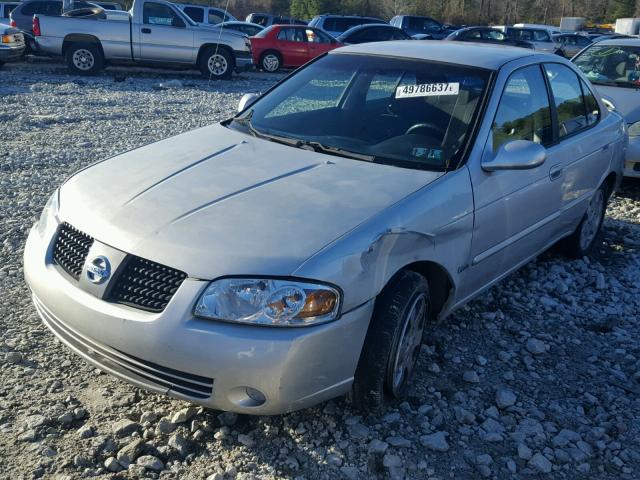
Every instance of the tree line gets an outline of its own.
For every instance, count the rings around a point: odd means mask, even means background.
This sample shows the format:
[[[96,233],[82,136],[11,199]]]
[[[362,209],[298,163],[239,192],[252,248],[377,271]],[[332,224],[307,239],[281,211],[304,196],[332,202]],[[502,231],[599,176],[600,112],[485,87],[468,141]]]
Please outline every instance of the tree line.
[[[572,16],[584,17],[589,21],[596,23],[612,23],[617,18],[640,16],[640,0],[375,0],[177,0],[186,3],[196,3],[225,8],[240,19],[244,19],[247,14],[253,12],[264,12],[291,16],[307,20],[318,14],[325,13],[374,16],[388,20],[396,14],[411,14],[429,16],[444,22],[457,25],[530,23],[559,24],[561,17]]]

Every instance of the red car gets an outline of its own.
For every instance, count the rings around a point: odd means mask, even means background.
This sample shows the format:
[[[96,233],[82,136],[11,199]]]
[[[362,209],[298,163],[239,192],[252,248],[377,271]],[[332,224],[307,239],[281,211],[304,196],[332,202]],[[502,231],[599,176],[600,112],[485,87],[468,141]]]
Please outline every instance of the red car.
[[[322,30],[302,25],[273,25],[250,38],[253,63],[260,68],[268,72],[275,72],[283,67],[298,67],[326,52],[342,46],[339,42]]]

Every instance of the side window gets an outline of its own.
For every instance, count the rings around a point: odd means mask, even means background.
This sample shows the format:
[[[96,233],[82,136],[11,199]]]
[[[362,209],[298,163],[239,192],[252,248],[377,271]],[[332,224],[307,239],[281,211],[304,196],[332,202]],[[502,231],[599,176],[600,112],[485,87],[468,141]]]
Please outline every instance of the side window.
[[[577,40],[577,45],[583,47],[591,44],[591,42],[589,39],[582,37],[578,37]]]
[[[281,28],[279,32],[278,31],[277,39],[283,41],[293,41],[293,29],[291,28]]]
[[[588,125],[593,125],[598,122],[600,116],[600,112],[598,104],[593,94],[583,80],[580,81],[583,93],[585,107],[587,114],[587,121]]]
[[[312,38],[311,36],[313,42],[318,43],[330,44],[332,41],[331,37],[325,33],[319,30],[313,29],[307,29],[307,32],[312,32]]]
[[[506,39],[505,35],[501,32],[496,30],[487,30],[483,32],[483,37],[494,41],[505,41]]]
[[[501,145],[514,140],[528,140],[544,145],[552,144],[553,138],[553,133],[550,107],[545,83],[539,66],[530,66],[514,72],[509,79],[503,92],[492,127],[493,141],[493,151],[496,152]]]
[[[561,138],[579,131],[585,128],[589,125],[586,115],[585,105],[583,99],[582,90],[580,85],[578,76],[572,70],[565,66],[560,64],[546,64],[545,69],[549,80],[557,111],[559,126],[559,136]]]
[[[143,9],[143,24],[184,27],[184,23],[171,8],[166,5],[149,2],[145,2]]]
[[[225,21],[224,14],[224,13],[213,9],[209,9],[208,14],[208,23],[211,24],[217,24],[222,22]]]
[[[62,13],[62,9],[63,7],[62,2],[56,2],[58,1],[54,2],[43,2],[45,7],[44,11],[42,12],[44,15],[53,16],[60,16]],[[75,8],[75,5],[74,7],[71,8]]]
[[[401,30],[393,30],[392,40],[409,40],[412,38],[411,37]]]
[[[184,12],[194,21],[199,23],[203,23],[204,21],[204,9],[202,8],[189,6],[184,8]]]
[[[534,30],[533,32],[533,36],[535,41],[544,42],[550,42],[551,40],[549,35],[547,31],[541,30]]]
[[[467,38],[472,39],[481,39],[482,37],[482,32],[479,30],[471,30],[473,31],[469,31],[467,35]]]

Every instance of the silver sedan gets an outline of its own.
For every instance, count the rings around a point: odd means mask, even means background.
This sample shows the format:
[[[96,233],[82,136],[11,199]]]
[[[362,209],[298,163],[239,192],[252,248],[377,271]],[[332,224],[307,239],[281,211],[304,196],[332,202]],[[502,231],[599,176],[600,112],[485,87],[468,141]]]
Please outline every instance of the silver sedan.
[[[570,257],[586,256],[596,242],[608,199],[621,180],[627,138],[622,117],[608,111],[578,68],[558,56],[513,48],[443,42],[426,49],[420,42],[398,41],[340,48],[299,70],[259,98],[244,97],[240,112],[232,119],[134,150],[98,163],[75,174],[55,191],[29,235],[24,256],[25,275],[42,320],[64,344],[99,368],[143,388],[218,409],[254,414],[275,414],[302,408],[349,392],[357,407],[372,411],[405,395],[418,360],[425,323],[440,320],[557,242]]]

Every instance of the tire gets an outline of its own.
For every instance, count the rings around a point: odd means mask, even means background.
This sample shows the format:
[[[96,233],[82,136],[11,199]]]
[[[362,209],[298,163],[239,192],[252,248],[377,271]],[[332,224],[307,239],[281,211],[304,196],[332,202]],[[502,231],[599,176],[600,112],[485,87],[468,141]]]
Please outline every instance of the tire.
[[[260,58],[259,64],[261,69],[266,72],[273,73],[277,72],[282,66],[282,57],[278,52],[274,51],[267,51],[262,54]]]
[[[425,325],[429,314],[430,306],[428,281],[422,276],[412,271],[401,271],[378,296],[356,372],[351,395],[352,402],[357,409],[368,412],[376,412],[383,408],[386,404],[403,397],[410,382],[420,349]]]
[[[568,237],[562,240],[559,245],[563,253],[572,258],[581,258],[589,254],[595,244],[600,232],[606,209],[608,197],[608,191],[605,185],[601,185],[596,191],[590,201],[588,208],[575,231]]]
[[[72,73],[82,75],[96,75],[104,66],[104,57],[99,45],[92,43],[79,42],[71,44],[67,49],[65,55],[67,64]]]
[[[230,79],[235,66],[234,57],[225,48],[217,47],[208,47],[202,54],[199,61],[199,68],[204,78],[211,79]]]

